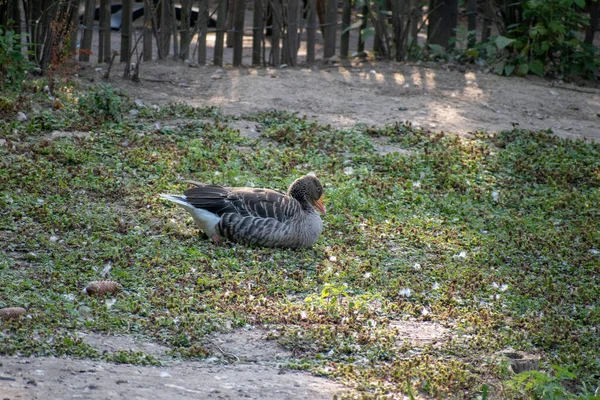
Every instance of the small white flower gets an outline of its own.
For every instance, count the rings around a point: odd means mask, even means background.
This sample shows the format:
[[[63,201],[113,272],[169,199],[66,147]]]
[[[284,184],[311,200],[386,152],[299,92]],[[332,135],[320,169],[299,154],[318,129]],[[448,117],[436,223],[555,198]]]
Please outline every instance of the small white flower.
[[[413,266],[414,269],[416,270],[420,270],[421,268],[421,264],[419,263],[415,263]]]
[[[595,249],[591,249],[588,251],[592,254],[596,255],[600,254],[600,251],[599,251]]]
[[[457,255],[452,256],[455,257],[453,258],[464,260],[467,256],[467,255],[466,251],[462,251]]]
[[[215,171],[214,174],[216,176],[220,176],[221,174],[221,172],[219,171]]]
[[[116,299],[114,298],[110,299],[106,299],[105,301],[105,304],[107,308],[108,309],[112,308],[112,306],[116,303]]]
[[[337,261],[337,257],[335,256],[330,256],[329,259],[331,262],[335,262]]]
[[[498,289],[499,288],[499,284],[495,282],[494,283],[493,281],[492,286],[494,289]]]
[[[435,282],[432,286],[432,290],[439,290],[440,288],[440,287],[439,283]]]
[[[419,181],[416,181],[412,182],[413,189],[414,188],[420,188],[421,186],[421,182]]]
[[[366,279],[369,279],[372,275],[372,273],[371,272],[367,272],[362,276]]]
[[[506,284],[502,284],[504,285],[501,285],[499,289],[500,291],[504,292],[509,289],[507,288],[510,287]]]
[[[353,167],[348,166],[343,169],[344,174],[349,175],[350,175],[354,174],[354,170]]]
[[[307,313],[305,311],[301,311],[300,315],[300,319],[305,320],[307,319]]]
[[[430,313],[430,311],[426,308],[424,307],[421,312],[422,315],[425,316],[429,315]]]
[[[495,202],[498,202],[499,200],[499,192],[497,191],[493,191],[492,193],[492,197]]]
[[[399,295],[406,297],[410,297],[412,293],[412,290],[409,288],[404,288],[399,291]]]
[[[50,235],[49,241],[52,242],[56,242],[58,239],[58,237],[54,235],[52,235],[51,237]]]
[[[332,356],[334,354],[334,350],[332,348],[327,354],[327,356]]]

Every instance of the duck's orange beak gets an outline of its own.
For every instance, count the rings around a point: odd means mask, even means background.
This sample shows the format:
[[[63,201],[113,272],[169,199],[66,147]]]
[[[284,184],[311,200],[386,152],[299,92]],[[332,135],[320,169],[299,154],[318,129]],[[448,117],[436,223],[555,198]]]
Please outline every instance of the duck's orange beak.
[[[326,214],[326,209],[322,199],[322,197],[319,199],[314,201],[314,205],[322,214]]]

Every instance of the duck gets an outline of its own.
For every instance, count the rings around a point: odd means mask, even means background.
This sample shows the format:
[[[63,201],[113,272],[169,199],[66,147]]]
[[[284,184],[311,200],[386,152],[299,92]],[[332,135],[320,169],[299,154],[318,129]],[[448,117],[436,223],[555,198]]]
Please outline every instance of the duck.
[[[175,203],[185,209],[192,217],[198,227],[203,231],[218,245],[223,238],[233,242],[243,243],[251,246],[289,248],[310,248],[317,240],[322,232],[323,227],[320,214],[326,214],[326,208],[323,201],[323,186],[315,174],[308,174],[293,181],[286,193],[266,188],[232,187],[206,184],[194,181],[185,181],[193,185],[181,195],[161,194],[161,198]]]

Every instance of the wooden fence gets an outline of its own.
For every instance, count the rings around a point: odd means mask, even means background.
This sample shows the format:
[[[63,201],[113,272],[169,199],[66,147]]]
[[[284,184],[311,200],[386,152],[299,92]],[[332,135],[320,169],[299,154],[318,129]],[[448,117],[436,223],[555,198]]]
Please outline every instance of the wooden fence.
[[[109,0],[99,0],[99,8],[94,0],[85,0],[85,9],[80,20],[80,61],[90,61],[90,54],[95,53],[99,62],[110,60],[115,49],[111,48],[112,29],[120,29],[121,37],[119,61],[130,63],[138,58],[148,60],[172,57],[195,62],[201,65],[230,63],[234,66],[250,65],[295,66],[302,63],[312,63],[319,58],[328,59],[337,56],[344,58],[352,55],[364,55],[370,51],[385,59],[404,60],[408,46],[417,41],[417,35],[427,29],[430,42],[447,46],[456,26],[458,10],[457,0],[446,0],[431,13],[423,10],[423,1],[407,0],[367,1],[361,3],[349,0],[218,0],[210,3],[206,0],[182,0],[176,4],[173,0],[144,0],[142,7],[131,0],[124,0],[112,5]],[[468,0],[469,29],[476,30],[477,1]],[[243,60],[244,37],[252,37],[252,55]],[[143,23],[135,27],[131,17],[143,7]],[[428,20],[445,21],[450,14],[450,21],[432,28]],[[233,49],[228,60],[224,51],[228,46]],[[120,25],[115,25],[115,16],[122,17]],[[210,46],[214,49],[211,60],[207,50]],[[491,22],[490,18],[481,18],[484,23]],[[298,57],[301,46],[303,50],[303,57]],[[482,4],[487,8],[489,0]]]
[[[469,47],[477,40],[486,41],[499,14],[494,7],[501,3],[510,8],[512,0],[466,0],[459,12],[458,0],[137,0],[0,0],[0,25],[27,34],[34,59],[43,70],[49,63],[54,54],[65,54],[66,47],[82,61],[108,62],[117,58],[122,62],[139,64],[140,60],[165,59],[171,57],[201,64],[271,66],[309,64],[320,58],[345,57],[372,52],[382,59],[405,60],[419,36],[429,44],[450,48],[459,21],[465,24],[465,30],[479,33],[469,36]],[[597,27],[600,2],[589,2],[590,25],[585,34],[585,42],[592,44]],[[251,55],[244,57],[244,48],[251,49]]]

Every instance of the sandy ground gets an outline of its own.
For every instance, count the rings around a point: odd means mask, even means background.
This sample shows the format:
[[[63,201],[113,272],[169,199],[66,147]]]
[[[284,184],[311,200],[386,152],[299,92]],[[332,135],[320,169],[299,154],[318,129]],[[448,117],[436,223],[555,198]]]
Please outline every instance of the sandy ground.
[[[139,84],[121,78],[122,66],[114,66],[109,82],[127,92],[132,99],[141,99],[147,104],[161,104],[172,101],[182,101],[195,106],[219,106],[226,115],[241,115],[274,109],[285,110],[340,127],[349,127],[359,123],[370,125],[392,124],[398,121],[409,121],[418,126],[433,130],[464,134],[475,131],[493,132],[517,127],[537,130],[548,129],[561,136],[576,139],[600,140],[600,90],[598,86],[586,87],[535,78],[502,77],[477,71],[460,71],[453,64],[405,65],[395,63],[343,62],[294,69],[191,67],[175,61],[162,63],[154,62],[142,64]],[[79,71],[83,82],[102,82],[101,73],[90,66]]]

